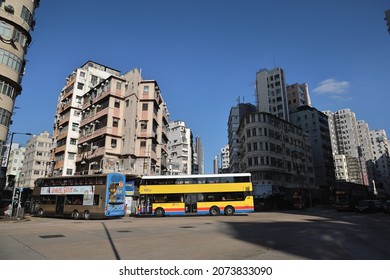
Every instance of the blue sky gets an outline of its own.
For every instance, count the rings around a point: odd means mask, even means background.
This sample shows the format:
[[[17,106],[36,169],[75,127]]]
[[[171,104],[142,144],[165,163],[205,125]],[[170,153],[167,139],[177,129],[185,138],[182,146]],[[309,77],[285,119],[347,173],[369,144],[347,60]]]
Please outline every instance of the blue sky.
[[[366,121],[371,129],[384,129],[390,134],[389,113],[389,94],[390,38],[384,18],[385,10],[390,9],[390,1],[336,0],[319,1],[287,0],[274,1],[250,0],[233,1],[229,0],[212,1],[156,0],[130,1],[122,0],[42,1],[36,12],[36,30],[32,32],[33,42],[26,57],[28,61],[25,76],[22,83],[23,93],[17,99],[11,132],[29,132],[37,134],[47,129],[51,134],[58,95],[65,83],[66,76],[89,59],[124,72],[134,68],[141,68],[143,78],[157,80],[170,112],[170,120],[182,120],[193,132],[194,136],[201,137],[205,152],[205,172],[212,173],[212,159],[227,142],[227,125],[230,108],[236,104],[239,96],[241,101],[255,103],[254,86],[256,72],[262,68],[282,67],[285,71],[287,84],[308,82],[313,106],[320,110],[336,111],[347,107],[356,113],[357,119]],[[27,136],[15,135],[14,141],[24,144]]]

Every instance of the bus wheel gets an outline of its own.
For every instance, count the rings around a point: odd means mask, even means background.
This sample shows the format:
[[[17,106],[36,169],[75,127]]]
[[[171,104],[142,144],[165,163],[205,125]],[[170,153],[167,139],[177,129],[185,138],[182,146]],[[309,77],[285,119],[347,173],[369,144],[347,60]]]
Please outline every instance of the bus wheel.
[[[73,214],[71,215],[74,220],[80,219],[79,218],[80,214],[79,213],[77,210],[75,210],[71,213]]]
[[[234,214],[235,211],[233,207],[231,206],[227,206],[226,208],[225,206],[224,213],[226,216],[230,216]]]
[[[91,213],[87,210],[86,210],[83,215],[83,216],[85,220],[89,220],[91,216]]]
[[[37,213],[38,216],[41,217],[42,217],[44,212],[43,209],[39,209]]]
[[[165,212],[163,208],[159,208],[155,209],[155,216],[159,217],[163,217],[165,214]]]
[[[220,209],[216,206],[212,206],[209,211],[211,216],[216,216],[220,214]]]

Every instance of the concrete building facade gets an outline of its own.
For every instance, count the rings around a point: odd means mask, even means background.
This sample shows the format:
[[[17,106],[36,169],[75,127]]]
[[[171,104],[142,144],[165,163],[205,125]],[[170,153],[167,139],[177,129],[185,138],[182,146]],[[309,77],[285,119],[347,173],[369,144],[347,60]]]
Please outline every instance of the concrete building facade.
[[[81,130],[80,124],[83,115],[89,115],[93,113],[87,110],[82,110],[82,103],[85,97],[84,95],[99,84],[105,79],[111,75],[119,76],[120,72],[116,70],[94,62],[90,61],[74,70],[66,79],[66,83],[59,95],[56,110],[56,114],[54,120],[53,132],[52,163],[49,167],[48,172],[50,176],[70,175],[74,175],[76,171],[76,156],[78,152],[79,139]],[[94,112],[100,109],[94,108]],[[99,91],[103,88],[99,86]]]
[[[186,127],[185,122],[181,121],[174,121],[169,123],[169,142],[168,146],[169,153],[168,157],[169,167],[169,173],[173,175],[187,175],[192,174],[192,169],[191,171],[193,156],[192,157],[193,151],[193,137],[192,132],[190,128]]]
[[[317,188],[315,184],[314,171],[310,142],[309,137],[302,129],[290,123],[271,114],[262,112],[247,114],[242,120],[238,131],[238,135],[240,140],[240,172],[248,172],[252,174],[252,181],[254,186],[261,185],[267,185],[279,188],[284,188],[313,189]]]
[[[329,189],[335,180],[335,172],[329,128],[328,120],[328,116],[313,107],[307,106],[300,106],[290,113],[290,122],[299,127],[309,135],[311,144],[313,161],[316,183],[317,186]]]
[[[19,186],[26,188],[34,188],[34,183],[37,178],[44,177],[47,175],[47,167],[50,163],[50,158],[52,143],[52,138],[48,131],[44,131],[38,135],[34,135],[27,141],[26,146],[25,156],[23,165],[19,179]]]
[[[259,112],[267,112],[279,117],[280,118],[289,121],[289,113],[287,93],[286,85],[285,80],[285,75],[283,69],[279,67],[270,70],[262,69],[256,73],[256,96],[257,108]]]
[[[230,109],[228,123],[228,135],[229,157],[229,173],[235,173],[240,172],[239,165],[240,158],[239,151],[240,144],[239,143],[239,138],[237,134],[240,123],[243,117],[250,113],[256,112],[257,110],[255,105],[248,103],[240,103]]]
[[[296,84],[287,85],[286,90],[287,90],[287,94],[288,104],[290,114],[292,113],[290,112],[294,112],[301,106],[311,106],[311,101],[308,86],[305,82],[301,84],[295,83]]]
[[[39,6],[39,0],[9,0],[5,1],[0,1],[0,156],[2,165],[0,167],[0,191],[2,191],[6,185],[6,163],[3,162],[6,156],[8,162],[8,153],[5,147],[10,134],[10,127],[12,124],[12,118],[14,111],[16,99],[22,92],[22,80],[25,73],[25,68],[27,63],[25,56],[32,41],[31,33],[34,29],[36,24],[34,16],[36,10]]]

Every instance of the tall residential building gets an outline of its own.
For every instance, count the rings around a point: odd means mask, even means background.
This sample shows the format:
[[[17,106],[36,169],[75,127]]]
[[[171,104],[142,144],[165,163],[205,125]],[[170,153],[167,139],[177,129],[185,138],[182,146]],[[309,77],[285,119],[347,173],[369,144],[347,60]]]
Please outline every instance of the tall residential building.
[[[56,113],[54,120],[53,134],[52,163],[48,171],[50,176],[70,175],[74,175],[76,171],[76,156],[78,152],[78,147],[81,128],[80,123],[83,115],[89,115],[93,113],[88,110],[98,111],[100,108],[88,108],[82,112],[82,101],[87,99],[84,95],[111,75],[119,76],[120,72],[116,70],[94,62],[90,61],[74,70],[66,79],[66,83],[59,95],[57,104]]]
[[[231,108],[228,121],[228,135],[229,157],[229,173],[236,173],[240,172],[239,165],[240,158],[239,151],[239,145],[240,147],[239,138],[237,132],[241,121],[243,117],[250,113],[257,112],[256,106],[252,104],[248,103],[240,103],[235,106]]]
[[[173,175],[192,174],[192,169],[191,171],[192,163],[192,139],[193,137],[191,129],[186,127],[185,122],[181,121],[173,121],[169,123],[169,140],[168,147],[169,153],[168,157],[169,167],[169,173]]]
[[[357,123],[358,134],[360,146],[358,152],[360,157],[362,169],[363,183],[365,185],[370,185],[370,178],[373,178],[375,171],[373,159],[374,158],[373,153],[371,142],[371,137],[369,127],[367,123],[360,119]]]
[[[373,159],[375,163],[376,169],[376,177],[378,178],[390,177],[390,162],[388,141],[385,130],[371,130],[370,132],[371,146],[373,154]]]
[[[317,186],[330,189],[331,185],[335,180],[335,171],[330,138],[328,119],[327,115],[310,106],[300,106],[294,111],[290,113],[290,122],[299,127],[309,135],[311,144],[313,161],[316,183]]]
[[[200,136],[196,136],[195,139],[193,146],[193,153],[192,174],[204,174],[204,151]]]
[[[215,174],[219,174],[220,172],[219,160],[219,156],[217,155],[215,155],[213,161],[213,173]]]
[[[356,158],[359,156],[358,149],[359,145],[360,147],[359,141],[357,125],[357,121],[355,113],[348,109],[342,109],[334,113],[334,119],[336,130],[336,135],[338,150],[338,154],[342,154],[351,156]]]
[[[348,171],[348,180],[355,183],[362,184],[364,183],[364,174],[363,170],[365,165],[361,157],[361,145],[359,140],[358,125],[355,113],[348,109],[342,109],[334,113],[326,112],[330,119],[329,122],[330,131],[335,134],[331,137],[332,142],[332,147],[334,147],[334,155],[343,155],[347,156],[348,168],[351,168]],[[338,166],[336,162],[334,166]]]
[[[140,73],[137,69],[133,69],[122,76],[112,75],[101,81],[93,88],[84,95],[82,106],[80,128],[80,137],[77,145],[78,149],[76,160],[76,174],[85,174],[119,172],[136,175],[148,175],[161,174],[167,170],[166,160],[167,156],[168,128],[168,117],[169,113],[161,94],[160,88],[155,80],[143,80]]]
[[[333,156],[337,154],[338,154],[338,148],[337,144],[336,131],[334,119],[334,113],[330,111],[322,111],[324,114],[328,116],[328,124],[330,136],[332,148],[332,152]]]
[[[47,130],[38,135],[34,135],[27,141],[26,146],[25,156],[23,165],[19,179],[19,186],[26,188],[34,188],[34,182],[37,178],[46,176],[46,169],[50,161],[50,155],[52,143],[52,138]]]
[[[289,121],[289,110],[288,105],[287,92],[284,72],[282,68],[278,67],[272,70],[262,69],[256,73],[256,92],[257,108],[259,112],[265,112],[270,113],[284,120]]]
[[[30,32],[34,30],[35,24],[34,14],[39,5],[39,0],[8,0],[6,1],[0,1],[0,154],[1,157],[6,156],[4,147],[8,137],[10,127],[12,123],[12,116],[14,111],[16,99],[22,92],[22,79],[24,75],[26,63],[25,56],[28,48],[32,40]],[[5,173],[6,175],[5,164],[0,167],[0,189],[4,187],[5,183]]]
[[[6,185],[4,189],[5,190],[13,191],[13,189],[18,181],[19,175],[21,171],[24,159],[25,151],[25,147],[21,147],[18,143],[14,143],[13,142],[12,147],[8,161],[8,165],[6,173],[7,174],[7,178]]]
[[[311,106],[311,101],[309,93],[308,87],[309,86],[305,83],[300,84],[296,83],[291,85],[287,85],[286,90],[287,88],[287,93],[289,112],[295,112],[299,106]]]
[[[255,188],[266,185],[274,188],[293,189],[316,189],[312,156],[309,136],[300,128],[272,114],[261,112],[247,114],[243,119],[238,130],[238,134],[240,141],[240,172],[248,172],[252,174],[252,181]]]
[[[59,96],[55,120],[53,137],[52,162],[48,171],[49,176],[119,172],[136,175],[153,174],[161,174],[167,171],[168,118],[169,114],[166,104],[163,99],[158,83],[154,80],[143,80],[139,69],[133,69],[122,75],[119,71],[92,61],[89,61],[68,75],[66,84]]]

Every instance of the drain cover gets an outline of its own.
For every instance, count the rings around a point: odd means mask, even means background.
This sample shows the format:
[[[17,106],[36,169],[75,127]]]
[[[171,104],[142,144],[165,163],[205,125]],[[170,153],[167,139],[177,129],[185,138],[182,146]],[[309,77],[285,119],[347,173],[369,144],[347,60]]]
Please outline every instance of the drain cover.
[[[51,238],[57,238],[66,237],[63,235],[40,235],[39,237],[44,239]]]
[[[196,228],[192,226],[181,226],[183,227],[179,227],[182,228]]]

